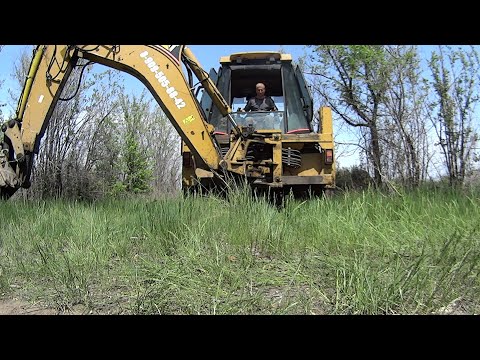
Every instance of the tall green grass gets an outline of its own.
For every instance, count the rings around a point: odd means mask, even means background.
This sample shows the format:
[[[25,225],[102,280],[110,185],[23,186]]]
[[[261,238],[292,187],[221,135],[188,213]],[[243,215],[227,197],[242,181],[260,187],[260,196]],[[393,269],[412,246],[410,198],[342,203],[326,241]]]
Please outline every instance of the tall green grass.
[[[432,314],[457,299],[463,313],[478,313],[480,302],[479,274],[480,242],[479,238],[480,196],[475,192],[432,190],[402,191],[387,195],[371,191],[340,194],[330,199],[296,200],[288,197],[283,207],[275,207],[263,198],[254,198],[248,189],[236,189],[226,198],[212,196],[181,196],[155,200],[135,199],[112,200],[90,204],[64,201],[4,202],[0,214],[2,232],[0,236],[0,293],[5,298],[16,296],[57,309],[61,312],[141,314]]]

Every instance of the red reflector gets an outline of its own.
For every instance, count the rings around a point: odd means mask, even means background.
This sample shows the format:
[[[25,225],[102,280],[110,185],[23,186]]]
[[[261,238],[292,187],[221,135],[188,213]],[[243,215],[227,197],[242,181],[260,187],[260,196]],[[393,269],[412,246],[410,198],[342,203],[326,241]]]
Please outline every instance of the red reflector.
[[[333,164],[333,150],[331,149],[326,149],[325,152],[325,164],[329,165]]]

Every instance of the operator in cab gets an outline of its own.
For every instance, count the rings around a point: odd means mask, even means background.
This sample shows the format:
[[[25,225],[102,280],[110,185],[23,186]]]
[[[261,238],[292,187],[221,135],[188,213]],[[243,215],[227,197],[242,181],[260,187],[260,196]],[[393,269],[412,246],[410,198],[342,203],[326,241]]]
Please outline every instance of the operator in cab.
[[[252,111],[255,112],[263,112],[278,111],[274,101],[271,97],[265,95],[266,88],[265,84],[260,82],[256,84],[256,96],[250,98],[245,106],[241,111],[244,112]],[[254,126],[258,129],[274,129],[274,119],[272,115],[269,114],[265,116],[260,120],[257,116],[256,126]],[[246,117],[246,123],[249,124],[249,123],[253,125],[255,121],[253,117]]]
[[[256,83],[256,96],[249,99],[246,105],[242,111],[246,112],[247,111],[278,111],[273,99],[269,96],[265,96],[266,86],[262,83]]]

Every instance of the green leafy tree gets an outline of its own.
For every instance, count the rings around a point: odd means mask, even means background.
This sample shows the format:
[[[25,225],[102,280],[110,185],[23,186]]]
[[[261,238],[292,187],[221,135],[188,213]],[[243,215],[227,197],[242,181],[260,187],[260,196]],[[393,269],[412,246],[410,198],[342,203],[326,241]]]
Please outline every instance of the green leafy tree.
[[[428,90],[423,81],[422,75],[421,60],[417,46],[396,45],[386,47],[392,66],[391,76],[383,102],[385,115],[383,123],[382,136],[382,163],[385,175],[390,179],[398,179],[404,186],[415,187],[425,180],[428,172],[428,162],[430,158],[430,148],[428,139],[427,118],[424,104],[427,102]]]
[[[429,66],[432,76],[431,84],[434,92],[434,99],[429,104],[431,119],[437,134],[449,180],[450,186],[455,186],[463,183],[466,174],[474,155],[473,151],[479,139],[473,125],[476,118],[475,109],[480,99],[478,90],[479,82],[479,55],[473,46],[468,50],[446,46],[439,46],[437,52],[433,52],[429,61]]]
[[[150,182],[152,179],[152,171],[151,166],[148,160],[148,151],[141,146],[143,119],[148,116],[149,102],[145,100],[145,91],[140,96],[132,95],[131,97],[127,95],[121,94],[120,99],[125,128],[124,139],[124,145],[122,151],[121,166],[123,170],[123,179],[120,184],[117,184],[115,190],[123,190],[128,193],[144,193],[150,190]]]
[[[416,186],[425,178],[429,157],[424,105],[427,93],[421,80],[421,72],[418,48],[414,46],[360,45],[335,46],[331,45],[309,46],[311,53],[304,63],[303,67],[305,72],[311,75],[312,92],[319,95],[325,105],[330,106],[335,114],[343,121],[337,129],[342,130],[346,134],[354,134],[357,138],[356,143],[344,143],[359,147],[364,158],[364,165],[373,175],[375,185],[381,186],[385,178],[396,178],[409,185]]]
[[[131,131],[127,131],[125,141],[124,156],[124,160],[126,168],[124,184],[127,192],[138,193],[146,192],[149,188],[149,182],[151,179],[152,172],[149,166],[145,153],[141,150],[139,142],[135,133]]]
[[[344,46],[328,45],[313,46],[312,63],[309,72],[320,77],[320,81],[313,86],[314,90],[320,93],[330,107],[337,114],[350,126],[361,129],[362,136],[365,142],[363,148],[373,168],[375,182],[378,187],[382,184],[382,151],[380,142],[381,108],[382,102],[386,92],[391,70],[388,54],[383,46],[377,45],[348,45]]]

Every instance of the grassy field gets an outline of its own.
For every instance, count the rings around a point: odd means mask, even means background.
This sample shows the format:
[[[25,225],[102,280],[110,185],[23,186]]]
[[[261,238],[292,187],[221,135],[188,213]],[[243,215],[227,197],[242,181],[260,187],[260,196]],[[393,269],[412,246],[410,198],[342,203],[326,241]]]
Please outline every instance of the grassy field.
[[[252,199],[247,191],[238,190],[228,200],[215,197],[174,197],[158,200],[114,200],[90,204],[61,201],[34,202],[12,201],[3,203],[0,212],[0,300],[16,298],[64,313],[97,314],[422,314],[445,313],[480,314],[480,196],[478,192],[457,192],[449,190],[429,190],[384,194],[369,192],[339,194],[332,199],[288,200],[283,208],[276,208],[261,199]]]

